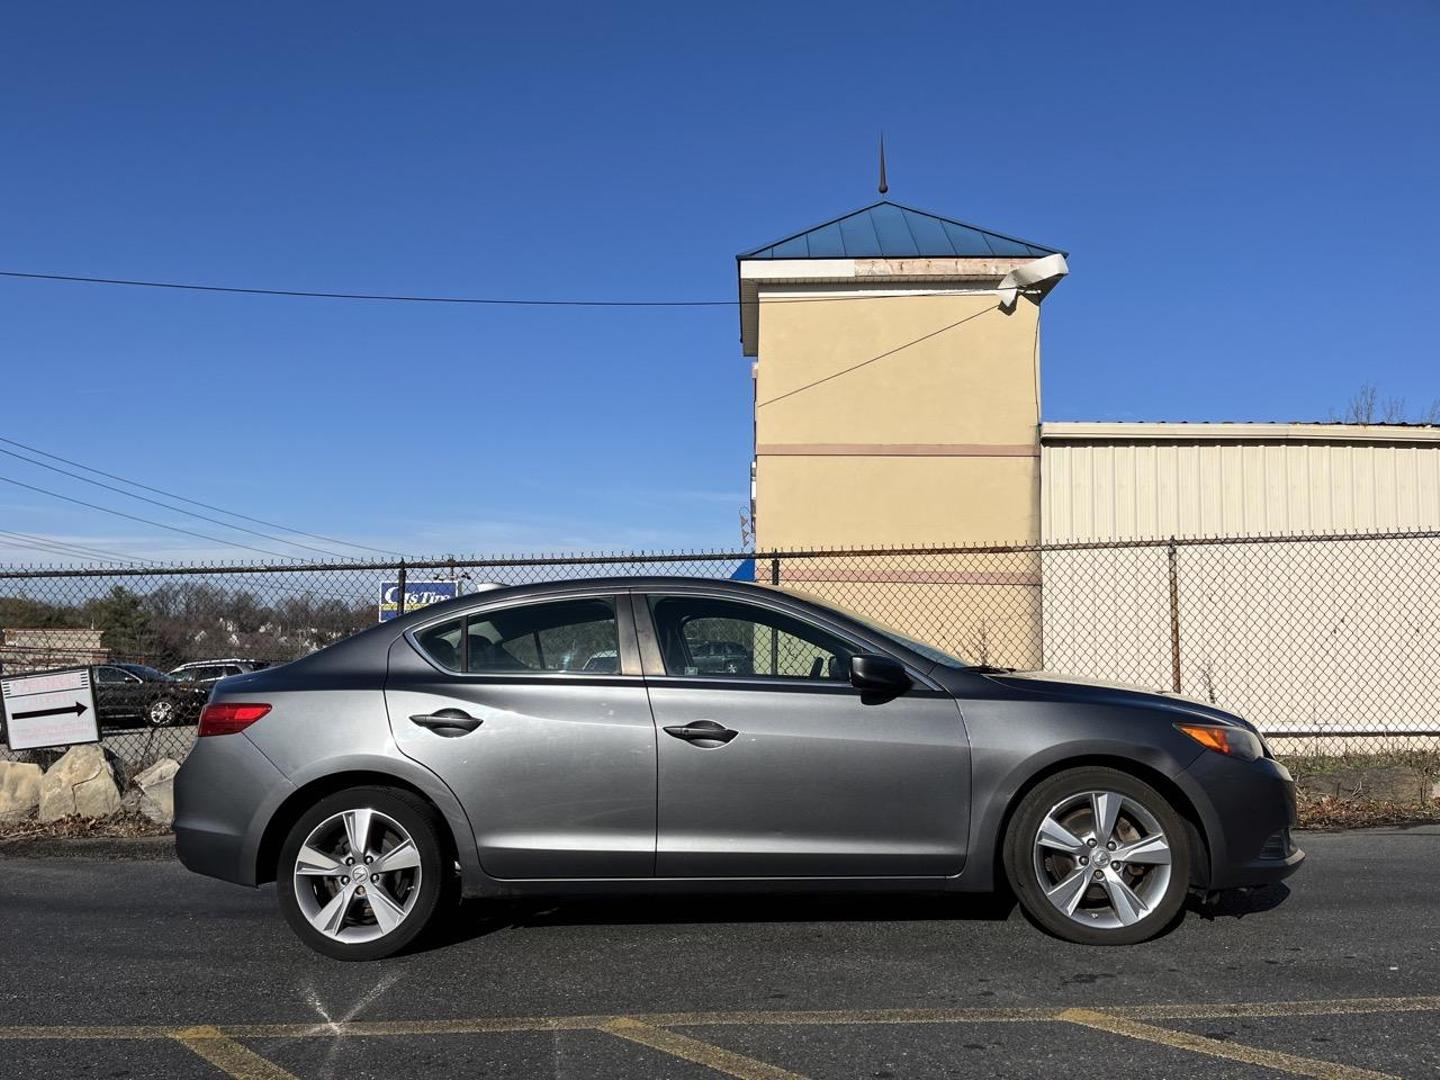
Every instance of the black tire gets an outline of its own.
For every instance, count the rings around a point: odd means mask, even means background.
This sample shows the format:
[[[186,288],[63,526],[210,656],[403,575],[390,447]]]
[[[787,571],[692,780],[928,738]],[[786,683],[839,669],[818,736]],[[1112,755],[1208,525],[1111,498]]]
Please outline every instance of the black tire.
[[[278,899],[283,916],[300,939],[313,950],[334,959],[349,961],[373,960],[392,955],[415,943],[436,921],[437,912],[450,906],[457,893],[453,858],[443,820],[427,801],[405,790],[378,786],[349,788],[324,797],[303,814],[290,829],[281,848],[276,873]],[[389,817],[407,832],[419,855],[419,879],[413,905],[396,928],[372,940],[352,942],[337,940],[316,928],[302,909],[294,870],[301,847],[315,829],[337,815],[364,807]]]
[[[1095,945],[1127,945],[1149,940],[1173,925],[1181,917],[1190,882],[1191,853],[1186,823],[1170,802],[1150,785],[1118,769],[1094,766],[1071,769],[1046,779],[1026,795],[1014,812],[1004,838],[1003,859],[1006,876],[1021,906],[1031,920],[1056,937],[1076,943]],[[1146,913],[1128,926],[1089,926],[1058,908],[1046,895],[1046,885],[1055,883],[1041,878],[1043,867],[1037,867],[1037,837],[1041,825],[1052,810],[1090,791],[1112,792],[1134,801],[1157,820],[1169,847],[1169,878],[1159,895],[1152,896]],[[1094,909],[1076,908],[1084,915],[1099,921],[1106,909],[1105,887],[1087,888],[1082,892]],[[1154,867],[1140,867],[1140,874],[1153,872]]]

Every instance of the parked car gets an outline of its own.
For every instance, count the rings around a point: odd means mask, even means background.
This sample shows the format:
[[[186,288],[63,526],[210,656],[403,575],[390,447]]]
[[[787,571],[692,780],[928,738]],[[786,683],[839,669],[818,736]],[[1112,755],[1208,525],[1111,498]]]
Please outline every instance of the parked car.
[[[191,661],[180,665],[169,672],[170,676],[178,681],[202,684],[213,684],[223,678],[260,670],[271,666],[269,661],[235,658],[227,659]]]
[[[163,672],[142,664],[116,662],[91,668],[99,726],[103,728],[133,728],[139,726],[160,727],[195,724],[209,693],[209,687],[180,682]]]
[[[387,956],[411,942],[454,897],[705,890],[894,889],[987,893],[1007,882],[1032,920],[1061,939],[1096,944],[1134,943],[1155,936],[1180,917],[1188,890],[1209,892],[1282,880],[1304,859],[1292,842],[1294,784],[1252,724],[1205,703],[1135,689],[978,666],[816,600],[754,584],[677,578],[621,578],[505,588],[420,609],[286,666],[232,678],[216,689],[176,783],[178,853],[190,870],[250,886],[275,879],[282,914],[305,943],[334,958]],[[741,671],[709,670],[719,641]],[[614,650],[618,671],[589,671],[589,659]]]

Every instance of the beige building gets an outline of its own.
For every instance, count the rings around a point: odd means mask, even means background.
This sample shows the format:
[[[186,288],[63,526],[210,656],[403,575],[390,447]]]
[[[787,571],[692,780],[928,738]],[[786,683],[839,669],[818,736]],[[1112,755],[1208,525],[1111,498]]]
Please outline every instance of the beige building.
[[[986,541],[1033,542],[1040,538],[1039,360],[1041,298],[1053,279],[1017,292],[1006,277],[1045,259],[1064,265],[1054,250],[883,201],[739,257],[743,350],[754,362],[755,438],[752,503],[757,547],[763,550],[887,547]],[[896,581],[894,569],[871,569],[864,560],[836,561],[822,567],[787,567],[787,582],[803,587],[806,574],[823,577],[828,595],[923,634],[934,630],[919,613],[941,608],[934,591],[1008,590],[1022,625],[1037,617],[1038,564],[1015,565],[1012,558],[950,576],[917,574]]]
[[[1398,425],[1207,423],[1042,423],[1040,371],[1042,301],[1066,269],[1060,252],[883,201],[739,257],[742,347],[754,361],[753,517],[758,551],[1162,541],[1128,548],[779,560],[780,583],[812,590],[971,657],[1171,688],[1238,707],[1273,731],[1362,730],[1382,717],[1391,730],[1428,731],[1440,724],[1440,681],[1427,659],[1440,653],[1440,565],[1381,540],[1168,547],[1167,538],[1308,536],[1440,529],[1440,427]],[[1377,657],[1406,677],[1376,679]]]

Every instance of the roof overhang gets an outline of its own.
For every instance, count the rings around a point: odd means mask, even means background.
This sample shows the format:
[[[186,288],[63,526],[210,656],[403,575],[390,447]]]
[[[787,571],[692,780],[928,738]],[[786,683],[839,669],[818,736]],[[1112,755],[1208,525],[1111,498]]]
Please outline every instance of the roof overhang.
[[[873,290],[878,292],[899,287],[909,290],[920,286],[941,284],[994,287],[1010,272],[1034,261],[1034,256],[977,258],[937,257],[779,260],[775,259],[738,259],[742,351],[745,356],[757,356],[760,302],[767,288],[796,285],[833,285],[856,291]]]
[[[1046,422],[1041,425],[1041,442],[1047,444],[1082,443],[1300,443],[1307,442],[1440,445],[1440,426],[1392,424],[1225,422],[1208,423],[1158,422]]]

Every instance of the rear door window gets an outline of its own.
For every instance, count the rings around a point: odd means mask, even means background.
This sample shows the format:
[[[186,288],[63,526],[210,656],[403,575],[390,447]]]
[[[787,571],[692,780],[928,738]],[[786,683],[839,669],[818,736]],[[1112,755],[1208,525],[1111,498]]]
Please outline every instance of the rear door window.
[[[537,672],[575,672],[602,673],[618,671],[618,635],[615,606],[609,598],[588,598],[518,606],[473,616],[467,620],[466,642],[467,670],[471,673],[495,674]]]

